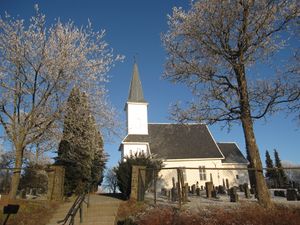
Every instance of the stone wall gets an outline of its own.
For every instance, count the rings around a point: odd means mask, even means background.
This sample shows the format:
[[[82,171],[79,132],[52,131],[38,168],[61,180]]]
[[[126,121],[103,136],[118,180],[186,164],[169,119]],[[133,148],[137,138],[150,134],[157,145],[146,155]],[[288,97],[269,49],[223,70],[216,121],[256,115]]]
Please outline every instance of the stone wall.
[[[132,170],[131,185],[131,190],[130,199],[138,201],[142,201],[144,200],[145,186],[145,173],[146,175],[145,167],[143,166],[132,166]]]
[[[56,165],[52,165],[47,171],[48,175],[48,188],[47,199],[50,200],[58,200],[58,201],[63,199],[64,191],[64,183],[65,171],[64,167]]]

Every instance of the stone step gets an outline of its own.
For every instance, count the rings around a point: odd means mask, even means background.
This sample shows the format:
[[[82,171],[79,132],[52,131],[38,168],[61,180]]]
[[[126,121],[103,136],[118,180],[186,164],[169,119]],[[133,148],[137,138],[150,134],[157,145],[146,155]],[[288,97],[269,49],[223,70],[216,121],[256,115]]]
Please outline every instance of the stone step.
[[[90,195],[89,202],[89,208],[84,202],[83,207],[83,223],[80,223],[79,210],[77,213],[75,219],[75,225],[114,225],[119,206],[120,200],[112,198],[107,196],[97,195]],[[72,205],[74,201],[70,201],[59,206],[52,218],[47,225],[58,225],[57,221],[64,219],[67,213]]]

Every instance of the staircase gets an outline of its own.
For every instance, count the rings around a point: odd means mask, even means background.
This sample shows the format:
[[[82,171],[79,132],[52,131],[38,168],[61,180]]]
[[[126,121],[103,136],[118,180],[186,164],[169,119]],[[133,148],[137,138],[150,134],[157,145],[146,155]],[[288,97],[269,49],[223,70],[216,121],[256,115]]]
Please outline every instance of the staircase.
[[[103,195],[91,194],[89,198],[89,207],[83,202],[83,220],[80,224],[79,210],[76,216],[74,225],[116,225],[116,219],[118,208],[119,208],[120,200],[110,197]],[[57,209],[52,218],[47,225],[58,225],[57,221],[64,219],[73,202],[68,202],[63,204]],[[69,224],[69,220],[66,224],[67,225]]]

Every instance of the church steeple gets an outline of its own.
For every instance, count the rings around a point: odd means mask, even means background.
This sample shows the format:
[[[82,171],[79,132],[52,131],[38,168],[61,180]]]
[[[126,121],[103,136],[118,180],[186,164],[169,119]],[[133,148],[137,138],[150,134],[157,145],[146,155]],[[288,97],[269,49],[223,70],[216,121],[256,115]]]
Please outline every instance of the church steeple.
[[[128,100],[128,102],[137,102],[144,103],[146,102],[143,95],[142,85],[140,79],[138,69],[138,67],[136,63],[134,63],[134,65],[132,77],[130,85]]]
[[[127,115],[127,134],[144,135],[148,135],[148,115],[147,110],[148,104],[145,100],[143,94],[142,86],[139,75],[138,68],[136,63],[134,63],[134,65],[132,77],[130,85],[129,94],[127,102],[125,106],[125,110]]]

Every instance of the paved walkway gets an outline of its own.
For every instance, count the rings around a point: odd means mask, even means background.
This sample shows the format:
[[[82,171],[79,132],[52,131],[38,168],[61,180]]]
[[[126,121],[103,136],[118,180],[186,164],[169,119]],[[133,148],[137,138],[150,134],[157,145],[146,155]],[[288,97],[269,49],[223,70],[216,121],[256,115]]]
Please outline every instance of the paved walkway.
[[[85,203],[83,209],[83,221],[84,222],[80,223],[79,214],[79,210],[75,218],[75,225],[115,225],[116,221],[116,217],[119,205],[121,200],[103,195],[90,194],[89,202],[89,209]],[[64,219],[65,216],[73,203],[74,202],[68,202],[63,204],[57,209],[52,218],[47,225],[58,225],[57,221]]]

